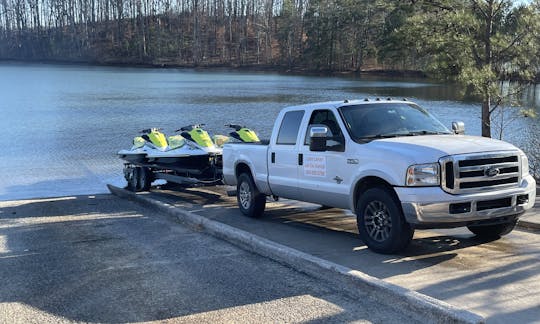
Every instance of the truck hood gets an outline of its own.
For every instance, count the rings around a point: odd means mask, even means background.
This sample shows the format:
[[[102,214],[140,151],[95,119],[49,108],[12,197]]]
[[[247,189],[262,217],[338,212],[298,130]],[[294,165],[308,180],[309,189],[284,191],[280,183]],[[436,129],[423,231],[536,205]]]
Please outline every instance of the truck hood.
[[[367,144],[375,149],[386,151],[389,153],[397,154],[409,158],[417,163],[429,163],[438,161],[442,157],[450,155],[473,153],[493,151],[519,151],[516,147],[511,144],[498,140],[477,136],[455,135],[427,135],[423,136],[412,136],[375,140]]]

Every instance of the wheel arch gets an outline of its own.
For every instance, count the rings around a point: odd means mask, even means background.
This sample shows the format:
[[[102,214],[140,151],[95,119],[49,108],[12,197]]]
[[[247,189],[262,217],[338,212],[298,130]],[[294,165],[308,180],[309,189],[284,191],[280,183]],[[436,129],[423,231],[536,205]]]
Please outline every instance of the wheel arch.
[[[237,180],[239,176],[243,173],[245,173],[249,175],[253,181],[257,189],[262,193],[266,195],[272,195],[272,192],[269,186],[268,181],[268,175],[264,173],[257,174],[256,166],[249,161],[243,160],[239,160],[234,167],[234,172],[235,184],[237,184]]]
[[[398,203],[401,210],[401,204],[399,198],[392,185],[387,181],[380,177],[376,176],[367,176],[358,180],[355,185],[352,193],[351,200],[351,210],[355,211],[358,200],[361,195],[367,190],[371,188],[378,187],[383,187],[389,190]]]
[[[249,165],[245,162],[239,162],[235,167],[235,177],[238,178],[242,173],[246,173],[251,176],[252,179],[254,179],[254,177],[251,169]]]

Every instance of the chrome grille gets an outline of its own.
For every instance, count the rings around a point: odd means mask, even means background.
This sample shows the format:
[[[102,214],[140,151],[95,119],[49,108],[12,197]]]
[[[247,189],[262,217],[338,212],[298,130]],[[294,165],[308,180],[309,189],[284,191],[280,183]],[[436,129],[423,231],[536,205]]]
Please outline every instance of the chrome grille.
[[[454,155],[442,158],[439,162],[441,166],[441,176],[442,188],[447,192],[454,194],[476,192],[498,188],[512,187],[518,184],[521,180],[520,159],[517,152],[499,152],[495,153]]]

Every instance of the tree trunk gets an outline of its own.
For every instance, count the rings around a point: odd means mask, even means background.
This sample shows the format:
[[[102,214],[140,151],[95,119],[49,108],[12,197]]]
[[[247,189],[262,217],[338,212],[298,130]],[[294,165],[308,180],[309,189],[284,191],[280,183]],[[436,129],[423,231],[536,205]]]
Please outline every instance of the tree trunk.
[[[485,137],[491,137],[491,122],[490,118],[491,98],[489,94],[487,94],[482,103],[482,136]]]
[[[493,69],[492,54],[491,41],[491,37],[493,34],[494,5],[493,0],[487,1],[488,7],[485,15],[486,21],[485,38],[484,42],[485,46],[484,66]],[[482,136],[487,137],[491,137],[491,122],[490,118],[491,102],[490,86],[489,82],[485,86],[483,93],[484,98],[482,105]]]
[[[192,16],[193,14],[193,27],[192,58],[194,65],[198,66],[199,62],[199,54],[200,46],[199,41],[200,43],[199,36],[199,4],[198,0],[194,0],[193,3]]]

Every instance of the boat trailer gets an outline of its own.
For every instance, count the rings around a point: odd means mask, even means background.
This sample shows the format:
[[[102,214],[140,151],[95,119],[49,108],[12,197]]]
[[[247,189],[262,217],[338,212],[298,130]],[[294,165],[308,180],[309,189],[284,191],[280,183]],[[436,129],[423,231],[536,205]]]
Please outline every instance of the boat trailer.
[[[153,163],[125,162],[123,171],[127,184],[127,189],[135,192],[148,191],[153,181],[160,179],[173,183],[183,185],[212,186],[222,184],[222,164],[216,159],[209,165],[202,169],[197,169],[183,168],[173,165],[166,165]]]

